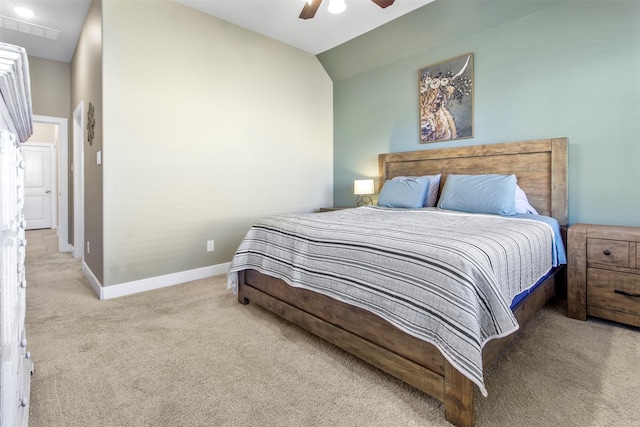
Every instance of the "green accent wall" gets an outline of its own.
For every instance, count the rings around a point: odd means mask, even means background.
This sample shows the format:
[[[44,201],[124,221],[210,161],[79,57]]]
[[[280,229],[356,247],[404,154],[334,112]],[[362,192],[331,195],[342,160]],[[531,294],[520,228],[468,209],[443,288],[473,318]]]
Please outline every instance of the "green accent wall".
[[[569,137],[569,222],[640,226],[640,76],[640,1],[517,1],[482,1],[438,0],[373,31],[317,56],[334,81],[334,205],[354,207],[353,180],[378,176],[377,155],[384,152],[397,152],[555,137]],[[419,144],[418,73],[420,68],[470,52],[474,53],[474,138],[427,144]]]

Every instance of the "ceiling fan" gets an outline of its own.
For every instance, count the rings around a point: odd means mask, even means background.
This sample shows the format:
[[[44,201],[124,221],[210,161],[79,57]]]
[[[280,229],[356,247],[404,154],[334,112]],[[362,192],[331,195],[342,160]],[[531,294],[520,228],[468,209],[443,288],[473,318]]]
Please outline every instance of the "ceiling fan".
[[[299,17],[301,19],[310,19],[314,17],[319,7],[323,0],[306,0],[305,4]],[[395,0],[371,0],[381,8],[385,8],[393,4]]]

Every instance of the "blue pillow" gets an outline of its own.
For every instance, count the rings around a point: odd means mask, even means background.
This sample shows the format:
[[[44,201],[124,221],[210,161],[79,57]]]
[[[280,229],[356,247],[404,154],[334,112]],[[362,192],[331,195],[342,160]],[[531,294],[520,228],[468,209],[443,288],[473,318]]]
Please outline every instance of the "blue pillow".
[[[387,180],[384,184],[380,192],[378,200],[378,206],[397,208],[419,208],[423,207],[424,202],[429,186],[429,179],[406,179],[404,180]]]
[[[436,175],[412,176],[397,176],[391,179],[395,180],[416,179],[425,179],[429,181],[429,185],[428,189],[423,206],[426,207],[435,207],[437,203],[438,193],[440,186],[441,173]]]
[[[486,175],[449,175],[446,179],[437,208],[475,213],[482,213],[504,215],[515,215],[515,191],[517,180],[515,175],[484,174]]]

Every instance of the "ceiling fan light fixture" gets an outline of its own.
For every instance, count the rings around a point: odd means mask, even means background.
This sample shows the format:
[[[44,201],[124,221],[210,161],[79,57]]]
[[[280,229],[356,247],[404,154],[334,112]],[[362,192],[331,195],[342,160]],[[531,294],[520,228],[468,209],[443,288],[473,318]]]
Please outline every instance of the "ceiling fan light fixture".
[[[35,16],[35,12],[30,9],[23,7],[18,6],[14,8],[14,12],[21,17],[26,18],[31,18]]]
[[[343,12],[346,8],[346,4],[344,0],[330,0],[328,8],[328,11],[333,14],[338,14]]]

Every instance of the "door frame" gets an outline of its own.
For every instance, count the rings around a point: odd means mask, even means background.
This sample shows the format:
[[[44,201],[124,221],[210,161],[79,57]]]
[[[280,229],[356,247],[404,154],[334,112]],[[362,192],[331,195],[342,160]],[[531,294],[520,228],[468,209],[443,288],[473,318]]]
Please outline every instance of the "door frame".
[[[85,126],[84,117],[84,102],[82,99],[73,111],[73,163],[72,167],[74,187],[73,210],[74,208],[74,238],[72,254],[74,258],[82,258],[84,261],[84,142],[84,130]]]
[[[59,192],[58,217],[58,234],[59,246],[58,250],[61,252],[70,252],[68,225],[68,193],[69,193],[67,172],[68,170],[68,155],[69,141],[68,118],[37,115],[33,115],[32,121],[37,122],[54,124],[58,125],[59,138],[58,145],[58,170],[56,179],[57,187]]]
[[[51,228],[56,230],[56,224],[58,224],[57,205],[58,194],[57,189],[59,172],[56,171],[57,165],[56,159],[57,157],[56,143],[51,143],[35,141],[33,142],[29,141],[22,144],[23,147],[45,147],[49,149],[50,153],[50,166],[51,202]]]

